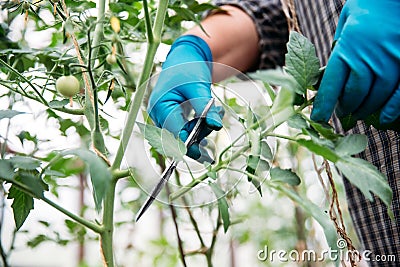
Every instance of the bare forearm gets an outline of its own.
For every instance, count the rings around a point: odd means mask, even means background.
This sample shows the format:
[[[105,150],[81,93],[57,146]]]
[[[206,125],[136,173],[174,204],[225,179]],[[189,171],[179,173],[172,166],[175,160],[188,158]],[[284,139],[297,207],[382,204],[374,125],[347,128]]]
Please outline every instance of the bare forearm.
[[[228,13],[216,13],[209,16],[201,23],[207,34],[202,31],[198,26],[185,33],[195,35],[200,37],[208,43],[212,53],[214,62],[224,64],[240,71],[246,71],[256,64],[259,56],[258,41],[258,35],[254,24],[252,20],[245,12],[238,8],[233,6],[223,6],[222,8]],[[213,80],[217,82],[224,79],[233,74],[228,69],[216,65],[213,70]]]

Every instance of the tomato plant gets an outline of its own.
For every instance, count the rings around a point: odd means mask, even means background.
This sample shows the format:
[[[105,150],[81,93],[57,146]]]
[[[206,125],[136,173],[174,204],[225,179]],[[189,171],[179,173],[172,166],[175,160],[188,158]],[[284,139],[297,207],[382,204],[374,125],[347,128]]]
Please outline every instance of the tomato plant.
[[[154,64],[159,43],[169,44],[181,33],[183,20],[199,23],[202,11],[218,8],[210,4],[193,1],[109,1],[83,1],[61,0],[17,3],[11,0],[1,4],[6,17],[0,24],[0,90],[8,108],[0,109],[0,120],[4,129],[12,129],[18,117],[29,116],[29,112],[17,109],[35,104],[48,122],[58,126],[56,135],[65,138],[55,146],[51,140],[38,138],[35,130],[1,131],[0,177],[4,194],[13,211],[16,233],[28,223],[27,219],[38,200],[54,208],[66,216],[65,227],[72,237],[68,240],[50,230],[50,223],[42,220],[40,224],[48,231],[31,239],[27,245],[33,248],[48,240],[63,245],[73,241],[84,243],[86,238],[99,241],[105,266],[114,266],[122,259],[115,258],[119,240],[114,239],[115,230],[124,225],[133,225],[131,218],[145,199],[147,187],[172,158],[180,159],[181,163],[164,199],[171,213],[167,220],[165,214],[166,206],[159,207],[160,236],[150,243],[159,253],[152,260],[153,265],[168,263],[176,267],[178,259],[185,265],[189,256],[200,255],[209,267],[213,265],[220,228],[238,242],[246,242],[255,231],[241,222],[246,219],[252,222],[259,213],[268,221],[270,214],[290,221],[290,226],[281,224],[279,229],[294,234],[287,239],[303,241],[306,230],[292,231],[298,225],[306,225],[307,219],[313,218],[322,227],[330,247],[336,248],[337,232],[325,210],[307,198],[307,175],[303,174],[301,155],[313,153],[320,156],[315,165],[321,165],[321,159],[329,161],[371,200],[374,192],[387,206],[393,195],[384,177],[371,164],[351,157],[366,147],[365,136],[358,135],[344,136],[336,134],[330,126],[317,123],[309,119],[308,109],[313,100],[310,94],[318,80],[320,69],[313,45],[300,34],[291,33],[285,68],[272,71],[260,71],[249,75],[264,84],[259,99],[268,99],[267,103],[251,106],[236,93],[213,89],[215,98],[229,112],[225,119],[226,130],[213,135],[209,147],[216,161],[214,165],[193,163],[184,156],[183,143],[165,130],[155,127],[147,117],[144,105],[152,81],[151,76],[159,66]],[[64,187],[71,187],[78,182],[80,195],[90,189],[92,200],[81,197],[80,210],[76,213],[68,209],[58,198]],[[264,204],[265,195],[275,196],[277,204],[291,199],[297,216],[288,218],[273,207]],[[129,146],[136,124],[150,145]],[[138,159],[148,155],[148,163],[153,172],[146,176],[139,173],[149,165],[137,166],[129,160]],[[249,201],[255,216],[233,208],[238,199]],[[20,39],[11,26],[21,18],[21,9],[29,20],[20,30]],[[165,223],[173,224],[179,245],[172,244],[167,238],[171,231],[165,230]],[[38,45],[29,33],[38,34],[44,32],[49,36],[48,42]],[[138,259],[150,251],[130,243],[127,247],[138,254]],[[117,206],[130,215],[126,220],[114,221],[118,213]],[[181,235],[189,226],[191,236],[185,240],[197,240],[195,244],[186,244]],[[78,94],[81,85],[75,76],[63,76],[66,70],[82,78],[84,93]],[[1,256],[5,266],[10,266],[4,246],[0,241]],[[126,117],[125,125],[113,126],[116,117]],[[73,97],[74,105],[70,106],[56,91],[67,97]],[[253,199],[248,186],[262,198]],[[137,196],[124,201],[126,192]],[[282,124],[287,126],[287,132],[278,132]],[[270,230],[264,225],[259,230],[270,234]],[[137,60],[144,51],[145,58],[142,63]],[[205,226],[204,213],[210,223]],[[271,85],[281,86],[279,90],[274,90]],[[80,137],[70,142],[71,135]],[[283,150],[290,154],[285,156],[280,154]]]

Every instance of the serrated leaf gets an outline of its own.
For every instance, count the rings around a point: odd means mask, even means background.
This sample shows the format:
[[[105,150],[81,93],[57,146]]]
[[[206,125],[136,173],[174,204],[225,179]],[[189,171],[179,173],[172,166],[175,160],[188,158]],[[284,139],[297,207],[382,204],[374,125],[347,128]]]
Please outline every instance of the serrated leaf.
[[[366,136],[361,134],[352,134],[340,138],[336,143],[335,146],[336,144],[335,150],[338,155],[343,156],[348,156],[356,154],[361,152],[365,150],[368,143],[368,140]]]
[[[90,176],[93,189],[93,196],[95,204],[97,211],[100,211],[102,205],[102,201],[109,187],[112,177],[112,176],[105,163],[105,162],[94,153],[88,150],[84,149],[71,149],[73,150],[62,151],[61,156],[74,155],[80,158],[85,162],[89,169]]]
[[[16,169],[17,168],[27,170],[34,170],[40,167],[40,161],[39,161],[36,159],[30,157],[20,156],[15,156],[9,159],[10,161]]]
[[[271,181],[281,182],[286,183],[293,186],[298,186],[301,182],[301,180],[298,175],[289,169],[282,169],[278,167],[275,167],[270,170]]]
[[[16,188],[13,184],[9,191],[9,193],[7,199],[13,199],[13,202],[11,206],[13,210],[15,225],[16,225],[16,229],[19,230],[25,221],[28,216],[30,212],[34,207],[34,202],[33,197],[30,196]]]
[[[38,140],[37,142],[37,138],[36,136],[32,136],[29,132],[25,131],[21,131],[17,136],[21,143],[23,143],[23,140],[26,140],[31,141],[36,144],[37,144]]]
[[[393,218],[393,213],[390,209],[390,205],[392,200],[393,194],[391,188],[388,183],[385,176],[372,164],[364,160],[359,158],[348,157],[343,157],[335,163],[335,165],[351,183],[359,189],[368,200],[373,201],[374,199],[371,193],[373,193],[383,201],[387,207],[389,215]]]
[[[314,129],[320,134],[327,139],[331,140],[335,140],[340,137],[342,136],[340,135],[335,133],[333,127],[326,123],[326,124],[319,123],[312,121],[310,121],[310,123],[313,129]]]
[[[40,177],[32,174],[28,172],[18,172],[15,177],[15,181],[16,180],[23,184],[33,193],[35,197],[39,198],[39,199],[43,197],[43,193],[48,190],[48,185],[44,183]]]
[[[295,114],[289,118],[287,122],[289,127],[297,129],[301,129],[309,127],[308,126],[307,121],[299,114],[297,113]]]
[[[229,207],[225,197],[225,193],[217,184],[213,183],[209,183],[209,184],[217,198],[219,211],[220,212],[223,223],[224,228],[224,232],[226,232],[228,229],[230,225],[230,222]]]
[[[147,124],[144,124],[137,122],[141,132],[144,137],[149,143],[158,152],[166,157],[171,157],[177,160],[183,160],[183,157],[187,152],[185,144],[179,139],[176,139],[173,134],[165,129],[159,128],[155,126]]]
[[[338,235],[334,226],[328,215],[318,206],[306,198],[303,198],[297,194],[294,190],[283,186],[278,186],[277,189],[281,192],[288,196],[293,201],[316,220],[321,226],[323,230],[329,246],[331,250],[337,250],[337,239]]]
[[[295,141],[300,145],[305,147],[312,152],[323,157],[328,160],[334,163],[338,161],[339,157],[333,150],[328,147],[315,142],[312,140],[299,139]]]
[[[14,117],[15,116],[22,114],[24,114],[24,112],[20,112],[15,110],[0,110],[0,120],[3,119],[7,118],[9,119]]]
[[[69,104],[69,99],[64,99],[62,100],[53,100],[48,103],[49,107],[52,108],[61,108],[68,104]]]
[[[307,88],[317,83],[318,81],[320,70],[319,71],[320,65],[319,60],[316,54],[315,48],[313,44],[305,37],[299,33],[293,31],[290,32],[289,41],[287,47],[288,52],[285,56],[285,70],[294,77],[298,85],[296,92],[301,94],[306,92]]]

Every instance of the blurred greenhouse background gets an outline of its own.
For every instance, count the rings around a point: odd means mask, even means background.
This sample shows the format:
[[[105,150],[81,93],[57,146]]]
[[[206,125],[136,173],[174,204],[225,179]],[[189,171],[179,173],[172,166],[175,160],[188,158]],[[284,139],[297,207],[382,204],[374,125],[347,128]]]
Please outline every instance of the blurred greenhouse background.
[[[196,220],[204,242],[208,246],[217,234],[213,259],[214,266],[228,267],[245,266],[335,266],[329,260],[318,262],[281,262],[276,259],[272,262],[258,259],[260,250],[267,248],[271,250],[300,251],[307,249],[319,252],[328,249],[323,230],[319,224],[287,197],[262,185],[263,196],[248,182],[246,177],[227,171],[221,180],[222,185],[228,193],[228,201],[231,219],[231,225],[226,233],[220,227],[214,234],[217,212],[215,199],[211,198],[209,189],[200,187],[186,197],[191,207],[190,212],[182,206],[177,209],[177,221],[186,256],[187,266],[207,266],[205,258],[199,251],[202,246],[191,221],[192,215]],[[150,148],[136,127],[123,164],[132,168],[135,178],[125,178],[118,184],[116,192],[114,248],[117,266],[164,266],[181,266],[174,223],[169,207],[161,201],[156,202],[137,224],[134,220],[136,213],[147,196],[142,190],[150,190],[155,183],[161,171],[150,152]],[[42,201],[35,199],[34,206],[22,228],[16,233],[11,200],[6,198],[10,184],[3,184],[1,189],[0,214],[1,247],[11,266],[18,267],[38,267],[103,266],[98,237],[90,230],[84,228]],[[82,147],[86,141],[81,139],[79,132],[85,130],[73,124],[81,121],[80,117],[64,115],[62,121],[55,117],[50,117],[43,105],[16,94],[10,94],[8,89],[0,85],[0,110],[16,110],[24,113],[9,119],[0,119],[0,148],[15,153],[45,157],[50,151]],[[302,179],[302,183],[296,189],[301,195],[306,196],[320,208],[328,213],[329,203],[313,164],[322,165],[322,158],[314,158],[306,149],[281,140],[273,143],[274,162],[279,162],[281,168],[293,169]],[[92,218],[100,219],[95,211],[91,188],[87,181],[85,172],[70,177],[57,179],[49,188],[56,194],[45,193],[48,197],[68,210]],[[232,109],[249,105],[256,109],[271,101],[261,83],[231,79],[212,89],[220,99],[230,100],[235,97],[241,100],[231,105]],[[32,18],[25,24],[24,15],[13,18],[7,37],[14,42],[21,43],[28,49],[45,49],[52,41],[54,28],[38,30],[39,26]],[[106,102],[102,108],[107,114],[108,131],[104,138],[112,160],[118,146],[118,138],[124,125],[126,114],[126,100],[122,97]],[[210,146],[216,151],[222,148],[239,130],[234,117],[228,110],[223,130],[211,138]],[[125,48],[137,77],[144,60],[145,43],[129,43]],[[334,172],[347,230],[357,248],[358,244],[349,216],[340,177]],[[156,57],[158,71],[168,51],[169,42],[160,46]],[[49,9],[42,9],[38,15],[50,23],[55,18]],[[192,170],[205,171],[198,163],[188,160]],[[164,34],[174,39],[183,29],[168,31]],[[0,10],[0,24],[7,20],[7,10]],[[189,178],[184,165],[180,166],[183,181]],[[99,91],[99,99],[107,99],[107,90]],[[278,131],[290,134],[290,129],[283,124]],[[35,65],[28,71],[32,76],[41,66]],[[183,28],[191,27],[193,22],[182,22]],[[60,49],[70,47],[72,43],[66,42]],[[0,79],[7,79],[5,73],[0,73]],[[171,185],[178,183],[172,177]],[[239,166],[246,162],[236,162]],[[324,172],[321,177],[326,181]],[[177,206],[182,205],[178,200]]]

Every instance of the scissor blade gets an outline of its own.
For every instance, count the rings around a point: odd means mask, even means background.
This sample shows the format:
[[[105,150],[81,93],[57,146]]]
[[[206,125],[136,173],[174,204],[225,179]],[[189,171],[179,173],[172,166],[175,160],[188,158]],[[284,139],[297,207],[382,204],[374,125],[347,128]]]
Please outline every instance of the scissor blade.
[[[136,223],[144,213],[150,206],[158,195],[169,179],[170,177],[177,165],[177,161],[173,161],[169,167],[163,173],[161,178],[157,184],[153,189],[151,193],[146,201],[142,206],[139,211],[135,219]]]
[[[164,186],[170,177],[177,165],[177,161],[173,161],[170,166],[166,169],[162,175],[160,180],[157,185],[153,188],[152,192],[149,196],[145,203],[143,204],[138,213],[135,219],[136,223],[153,202]],[[189,148],[192,144],[196,142],[199,134],[203,125],[202,124],[204,121],[208,112],[212,106],[214,102],[214,98],[211,98],[205,107],[194,127],[187,139],[185,143],[186,148]]]

